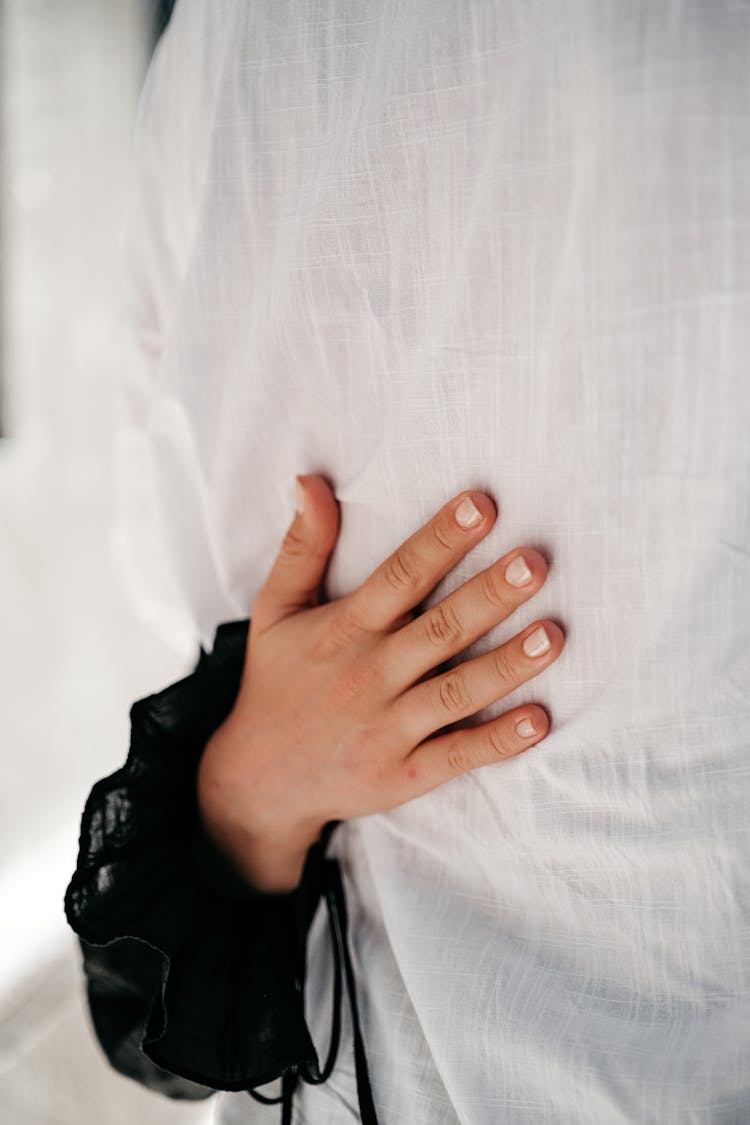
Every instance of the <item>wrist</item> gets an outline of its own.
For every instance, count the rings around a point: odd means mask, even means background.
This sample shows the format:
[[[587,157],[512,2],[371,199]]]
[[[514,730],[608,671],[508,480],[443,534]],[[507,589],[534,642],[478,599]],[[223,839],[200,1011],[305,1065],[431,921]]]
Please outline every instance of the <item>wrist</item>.
[[[247,754],[241,755],[236,752],[238,740],[231,727],[225,723],[211,738],[205,749],[199,766],[197,782],[197,804],[204,834],[242,879],[258,892],[283,894],[294,890],[300,882],[308,851],[320,836],[322,826],[312,822],[302,825],[290,824],[278,819],[279,801],[255,793],[252,806],[242,795],[243,774],[247,773]]]
[[[308,848],[300,850],[290,848],[286,840],[278,842],[248,834],[242,830],[230,831],[223,825],[217,829],[204,819],[202,823],[204,832],[213,847],[228,864],[239,879],[252,890],[267,894],[286,894],[295,890],[300,883],[307,855]]]

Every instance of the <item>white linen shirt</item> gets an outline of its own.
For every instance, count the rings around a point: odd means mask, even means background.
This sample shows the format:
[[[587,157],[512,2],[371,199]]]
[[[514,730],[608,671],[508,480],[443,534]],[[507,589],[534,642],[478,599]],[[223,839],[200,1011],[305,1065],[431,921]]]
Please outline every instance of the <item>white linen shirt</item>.
[[[343,597],[458,491],[486,490],[500,510],[495,527],[432,591],[429,607],[513,547],[529,545],[546,555],[550,574],[541,592],[453,661],[473,659],[547,615],[560,622],[567,639],[559,660],[537,677],[466,721],[475,726],[522,702],[539,702],[552,718],[549,736],[525,755],[470,773],[399,809],[342,824],[330,845],[344,870],[362,1026],[381,1125],[739,1125],[750,1120],[750,793],[748,607],[750,580],[750,4],[734,0],[578,0],[562,5],[536,0],[180,0],[148,72],[139,110],[133,202],[127,229],[118,447],[119,499],[112,541],[141,611],[188,659],[221,622],[248,616],[295,513],[294,473],[324,472],[335,488],[343,522],[326,583],[329,599]],[[297,1093],[294,1125],[344,1125],[358,1119],[349,1023],[330,1083]],[[322,909],[309,936],[308,1019],[322,1059],[328,1046],[330,949]],[[238,1094],[219,1097],[223,1125],[276,1122],[278,1111]]]

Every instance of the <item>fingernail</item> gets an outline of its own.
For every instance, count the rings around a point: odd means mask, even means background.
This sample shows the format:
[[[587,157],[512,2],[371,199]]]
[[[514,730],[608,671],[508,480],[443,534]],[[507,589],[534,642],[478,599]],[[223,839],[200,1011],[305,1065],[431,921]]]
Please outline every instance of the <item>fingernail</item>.
[[[304,490],[300,482],[299,477],[297,477],[296,480],[297,504],[297,514],[302,515],[304,508],[304,496],[305,498]]]
[[[516,724],[516,730],[519,736],[523,738],[527,738],[532,736],[537,733],[536,729],[531,721],[528,717],[523,719]]]
[[[515,587],[520,587],[529,583],[532,578],[532,573],[527,564],[523,556],[516,556],[505,569],[505,578],[508,583]]]
[[[474,504],[470,497],[465,497],[458,506],[455,512],[455,517],[459,525],[465,529],[472,527],[481,521],[482,517],[481,513]]]
[[[548,635],[544,627],[539,627],[526,637],[522,645],[523,650],[528,657],[536,657],[542,655],[550,649],[551,645]]]

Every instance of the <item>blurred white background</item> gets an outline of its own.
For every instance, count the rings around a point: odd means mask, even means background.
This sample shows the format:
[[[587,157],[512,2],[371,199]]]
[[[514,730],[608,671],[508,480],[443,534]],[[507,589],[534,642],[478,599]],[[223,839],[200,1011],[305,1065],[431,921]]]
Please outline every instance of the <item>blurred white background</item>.
[[[150,55],[169,6],[141,0],[0,0],[1,215],[0,232],[0,697],[3,725],[0,827],[0,1120],[17,1125],[151,1125],[210,1121],[214,1103],[173,1103],[112,1072],[90,1030],[77,943],[63,916],[63,894],[75,864],[81,809],[92,783],[121,765],[127,753],[130,704],[188,671],[133,615],[110,557],[114,347],[122,230],[128,202],[137,101]]]

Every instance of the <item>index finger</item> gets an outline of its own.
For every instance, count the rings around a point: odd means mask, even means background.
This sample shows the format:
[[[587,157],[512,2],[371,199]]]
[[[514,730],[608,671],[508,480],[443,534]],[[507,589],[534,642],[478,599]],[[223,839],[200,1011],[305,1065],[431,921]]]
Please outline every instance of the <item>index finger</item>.
[[[497,512],[494,502],[485,494],[475,491],[467,491],[459,494],[441,508],[433,518],[405,541],[382,563],[377,567],[350,597],[350,610],[360,627],[374,631],[387,630],[402,616],[421,602],[437,584],[476,544],[493,526]]]

